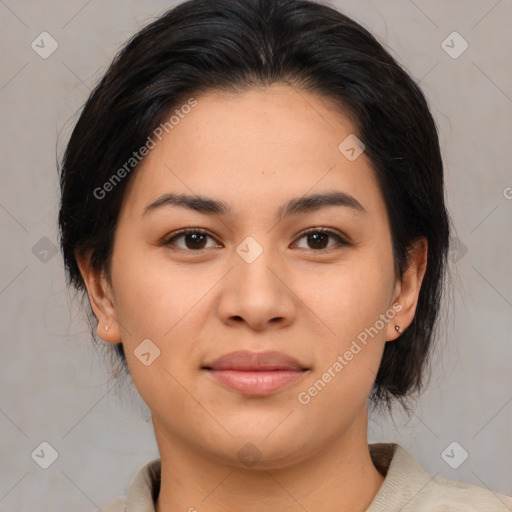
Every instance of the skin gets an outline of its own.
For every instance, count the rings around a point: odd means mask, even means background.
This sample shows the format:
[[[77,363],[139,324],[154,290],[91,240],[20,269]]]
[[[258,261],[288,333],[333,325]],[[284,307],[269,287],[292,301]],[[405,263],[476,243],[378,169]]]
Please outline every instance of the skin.
[[[107,343],[123,343],[134,385],[150,409],[162,465],[162,482],[156,510],[258,511],[264,509],[284,511],[364,511],[370,504],[385,479],[372,464],[367,441],[368,398],[386,344],[399,337],[395,324],[405,329],[413,319],[426,263],[426,240],[420,240],[413,248],[412,264],[400,282],[394,272],[390,230],[384,202],[366,153],[350,162],[337,148],[356,128],[329,100],[282,84],[233,94],[210,91],[196,98],[199,104],[150,152],[128,186],[115,233],[111,282],[88,268],[89,253],[76,255],[98,323],[98,333]],[[245,396],[220,385],[200,367],[220,355],[242,349],[257,351],[278,350],[296,358],[309,369],[294,385],[265,397]],[[311,387],[362,332],[398,303],[403,307],[306,406],[297,400],[298,393]],[[309,193],[345,191],[363,204],[366,214],[343,206],[332,206],[276,220],[277,209],[289,200]],[[174,206],[161,207],[142,217],[143,208],[166,192],[200,195],[227,202],[233,208],[229,216],[206,214]],[[189,236],[177,239],[169,246],[159,244],[181,228],[201,228],[209,232],[198,252]],[[148,367],[133,354],[138,345],[148,337],[162,351]],[[263,254],[248,264],[235,250],[250,235],[263,247]],[[314,227],[328,228],[351,242],[343,246],[332,234],[318,241],[300,233]],[[237,452],[250,441],[261,458],[251,468],[238,457]]]

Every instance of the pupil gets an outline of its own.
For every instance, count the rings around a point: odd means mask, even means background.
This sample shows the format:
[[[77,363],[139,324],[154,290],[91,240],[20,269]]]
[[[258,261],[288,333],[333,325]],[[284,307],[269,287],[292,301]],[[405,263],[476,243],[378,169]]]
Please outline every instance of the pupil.
[[[320,233],[312,233],[314,234],[309,235],[315,239],[315,240],[314,244],[318,247],[319,247],[318,240],[317,236],[318,237],[322,238],[323,236],[323,241],[324,243],[327,238],[328,237],[324,234]],[[321,248],[324,248],[326,244],[321,242],[320,240],[321,246]]]
[[[204,235],[200,234],[189,234],[188,236],[190,241],[191,238],[193,240],[192,244],[197,248],[203,241],[200,237],[204,238]]]

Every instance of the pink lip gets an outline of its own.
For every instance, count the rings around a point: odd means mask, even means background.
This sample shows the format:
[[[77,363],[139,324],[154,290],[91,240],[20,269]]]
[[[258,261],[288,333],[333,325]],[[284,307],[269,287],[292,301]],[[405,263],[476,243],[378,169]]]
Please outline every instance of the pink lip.
[[[285,354],[273,351],[265,352],[236,351],[225,355],[202,367],[219,382],[226,387],[245,395],[264,396],[285,388],[302,378],[308,369],[304,367],[295,359]]]
[[[257,371],[272,370],[303,370],[307,369],[300,364],[296,359],[283,353],[274,351],[258,352],[245,351],[241,350],[226,354],[205,365],[204,368],[215,370],[234,370],[249,371],[253,370]]]

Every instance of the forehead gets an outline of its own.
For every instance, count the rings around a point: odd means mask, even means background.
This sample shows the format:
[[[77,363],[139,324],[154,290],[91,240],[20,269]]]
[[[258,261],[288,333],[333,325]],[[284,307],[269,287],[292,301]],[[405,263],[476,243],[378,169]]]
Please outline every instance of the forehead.
[[[260,209],[264,206],[276,202],[276,208],[289,197],[330,190],[339,190],[361,198],[362,203],[381,202],[371,163],[364,153],[351,162],[340,149],[340,144],[355,133],[355,127],[348,117],[330,100],[280,83],[239,93],[210,91],[194,97],[197,104],[192,108],[180,109],[179,105],[174,107],[173,125],[162,132],[161,139],[153,137],[156,145],[146,157],[133,177],[125,197],[124,206],[132,212],[140,214],[149,201],[166,192],[173,192],[202,195],[222,199],[236,206],[251,205]]]

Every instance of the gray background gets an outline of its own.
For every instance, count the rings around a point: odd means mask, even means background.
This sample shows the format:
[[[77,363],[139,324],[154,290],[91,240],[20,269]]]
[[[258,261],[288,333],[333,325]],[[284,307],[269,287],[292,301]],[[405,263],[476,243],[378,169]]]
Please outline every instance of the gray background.
[[[0,213],[2,266],[0,276],[1,339],[0,378],[0,511],[91,511],[123,494],[135,471],[158,454],[146,407],[133,395],[123,399],[109,389],[107,362],[92,347],[86,322],[66,289],[61,256],[50,251],[57,243],[58,182],[55,162],[69,136],[77,112],[121,44],[137,30],[177,2],[151,0],[67,1],[0,0],[0,64],[1,172]],[[433,360],[433,377],[410,422],[398,411],[393,418],[372,417],[369,426],[369,441],[396,441],[408,449],[428,471],[512,495],[512,378],[511,374],[512,288],[511,258],[512,162],[512,0],[395,0],[342,0],[331,3],[369,28],[422,85],[438,123],[446,169],[447,204],[458,233],[450,259],[453,287],[446,301],[438,349]],[[43,440],[58,451],[58,459],[47,469],[40,468],[30,456]],[[60,47],[44,60],[30,46],[42,31],[48,31]],[[454,59],[442,48],[442,41],[455,30],[470,44],[463,54]],[[470,454],[467,460],[454,470],[440,454],[455,440]],[[461,41],[448,39],[453,52],[461,48]],[[456,446],[451,460],[460,458],[461,449]]]

